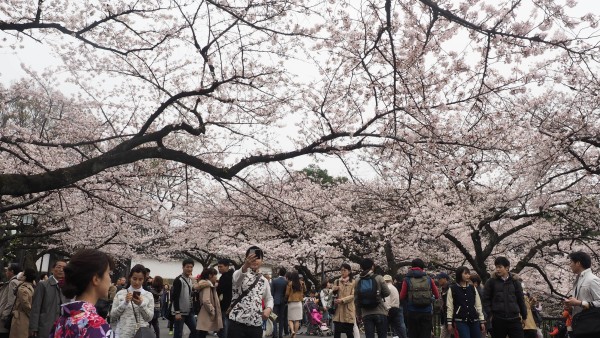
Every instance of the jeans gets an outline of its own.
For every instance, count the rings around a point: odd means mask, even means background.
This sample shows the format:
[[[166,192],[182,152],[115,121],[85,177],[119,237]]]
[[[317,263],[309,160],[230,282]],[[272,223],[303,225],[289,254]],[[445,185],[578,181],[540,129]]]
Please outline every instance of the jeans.
[[[386,338],[387,336],[388,325],[387,320],[387,316],[383,315],[368,315],[363,317],[363,321],[365,332],[366,338],[375,338],[375,332],[377,332],[378,338]]]
[[[237,321],[229,320],[228,338],[262,338],[263,334],[262,326],[251,326],[236,322]]]
[[[222,310],[222,315],[223,327],[217,334],[219,338],[227,338],[228,331],[229,321],[228,315],[224,312],[226,312],[226,310]]]
[[[183,325],[186,325],[190,331],[189,338],[197,338],[196,322],[194,314],[188,315],[182,315],[182,320],[174,320],[174,338],[183,338]]]
[[[481,338],[480,322],[476,321],[477,322],[468,322],[456,321],[455,324],[457,330],[460,338]]]
[[[273,312],[278,316],[277,320],[273,323],[273,338],[278,338],[283,337],[284,330],[287,325],[287,323],[283,314],[284,310],[286,313],[286,304],[278,304],[273,306]]]
[[[512,319],[502,319],[493,317],[492,322],[492,338],[506,338],[507,336],[510,338],[524,338],[524,334],[522,324],[520,318]]]
[[[160,316],[160,309],[156,309],[155,307],[154,311],[154,315],[152,319],[149,323],[153,328],[156,335],[156,337],[160,337],[160,330],[159,326],[158,319]]]
[[[334,338],[341,338],[341,333],[345,333],[347,338],[354,338],[354,323],[349,323],[335,322],[333,323],[334,329]]]
[[[388,321],[391,327],[393,335],[402,338],[407,338],[406,329],[406,325],[405,327],[403,312],[402,308],[393,307],[389,309],[388,316]]]
[[[427,312],[428,313],[412,312],[407,312],[408,334],[408,338],[431,338],[432,331],[433,327],[432,318],[432,314]]]

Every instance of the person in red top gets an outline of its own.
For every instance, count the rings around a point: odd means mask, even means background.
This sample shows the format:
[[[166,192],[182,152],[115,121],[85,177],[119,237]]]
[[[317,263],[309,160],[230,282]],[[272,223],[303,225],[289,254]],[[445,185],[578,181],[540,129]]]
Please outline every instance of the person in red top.
[[[408,338],[430,338],[433,329],[432,318],[432,301],[440,297],[438,289],[435,282],[424,272],[425,264],[422,259],[416,258],[411,263],[411,267],[402,284],[400,295],[400,301],[407,300],[407,310],[406,315],[408,330]]]

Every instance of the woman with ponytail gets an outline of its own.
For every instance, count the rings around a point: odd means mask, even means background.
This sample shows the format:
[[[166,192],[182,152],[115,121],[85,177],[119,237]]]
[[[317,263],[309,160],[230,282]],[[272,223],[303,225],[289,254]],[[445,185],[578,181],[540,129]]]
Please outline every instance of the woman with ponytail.
[[[110,273],[114,266],[112,258],[105,253],[94,249],[84,249],[77,252],[71,259],[64,269],[65,279],[62,291],[67,298],[75,301],[61,305],[61,314],[50,333],[50,337],[57,338],[112,338],[113,334],[109,324],[97,313],[94,305],[98,299],[107,295],[111,282]]]

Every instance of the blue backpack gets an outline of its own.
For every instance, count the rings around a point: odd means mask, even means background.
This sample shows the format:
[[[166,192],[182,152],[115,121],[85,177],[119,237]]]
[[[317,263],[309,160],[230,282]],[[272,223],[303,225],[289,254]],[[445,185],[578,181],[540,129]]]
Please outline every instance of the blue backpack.
[[[358,283],[358,292],[357,296],[361,307],[367,309],[372,309],[378,306],[381,301],[379,286],[376,280],[374,275],[370,275],[372,276],[361,278]]]

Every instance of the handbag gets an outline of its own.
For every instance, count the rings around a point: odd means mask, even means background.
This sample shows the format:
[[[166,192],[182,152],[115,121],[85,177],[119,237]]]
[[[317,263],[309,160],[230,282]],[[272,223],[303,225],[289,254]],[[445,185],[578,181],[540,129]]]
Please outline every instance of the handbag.
[[[576,336],[581,335],[590,335],[595,334],[596,336],[600,335],[600,308],[593,307],[587,310],[584,310],[578,313],[573,316],[572,325],[573,330]]]
[[[131,302],[133,312],[135,317],[137,330],[134,336],[134,338],[156,338],[155,331],[148,326],[144,327],[139,327],[139,322],[132,301],[132,304]]]
[[[228,317],[234,306],[238,304],[243,298],[247,296],[250,291],[255,287],[259,280],[260,280],[261,276],[259,275],[247,290],[243,291],[241,295],[233,301],[227,309],[225,313]]]

